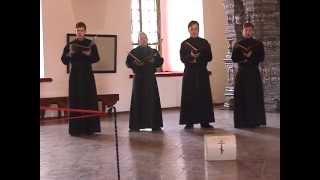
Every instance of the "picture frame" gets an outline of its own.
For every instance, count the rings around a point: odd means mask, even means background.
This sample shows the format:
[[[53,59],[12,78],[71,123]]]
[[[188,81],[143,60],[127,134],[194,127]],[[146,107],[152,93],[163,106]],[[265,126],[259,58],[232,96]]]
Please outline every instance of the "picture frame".
[[[89,39],[94,41],[97,46],[98,51],[100,58],[100,59],[97,63],[93,63],[92,66],[93,73],[116,73],[117,71],[117,35],[99,34],[85,34],[85,38]],[[67,33],[66,38],[67,44],[68,44],[76,38],[76,34],[72,33]],[[67,73],[70,73],[71,68],[71,64],[67,64]]]

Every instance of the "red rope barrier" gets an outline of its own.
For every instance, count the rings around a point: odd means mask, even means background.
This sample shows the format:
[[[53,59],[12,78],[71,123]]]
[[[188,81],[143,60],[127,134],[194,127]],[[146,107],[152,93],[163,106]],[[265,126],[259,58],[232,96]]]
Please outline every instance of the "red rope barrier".
[[[105,112],[93,110],[81,109],[64,108],[55,108],[40,106],[40,110],[48,110],[57,111],[72,112],[80,112],[84,113],[99,114],[106,114]]]
[[[55,118],[51,119],[50,117],[50,121],[55,120],[57,120],[78,119],[92,117],[97,117],[95,116],[102,117],[107,116],[107,113],[100,111],[91,110],[81,109],[63,108],[55,108],[40,106],[40,110],[45,111],[47,110],[52,111],[56,111],[71,112],[88,113],[87,115],[75,116],[72,117],[66,116],[59,118]],[[47,118],[43,118],[43,120],[45,119]]]

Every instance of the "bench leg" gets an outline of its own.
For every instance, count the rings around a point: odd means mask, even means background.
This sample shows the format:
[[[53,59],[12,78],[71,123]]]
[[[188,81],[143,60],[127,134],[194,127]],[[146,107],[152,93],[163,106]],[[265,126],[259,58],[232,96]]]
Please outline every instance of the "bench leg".
[[[106,106],[102,100],[102,111],[105,112],[106,112]]]
[[[58,118],[62,117],[61,116],[61,112],[62,111],[58,110]]]
[[[45,114],[45,110],[41,110],[40,112],[40,116],[42,120],[43,119]]]

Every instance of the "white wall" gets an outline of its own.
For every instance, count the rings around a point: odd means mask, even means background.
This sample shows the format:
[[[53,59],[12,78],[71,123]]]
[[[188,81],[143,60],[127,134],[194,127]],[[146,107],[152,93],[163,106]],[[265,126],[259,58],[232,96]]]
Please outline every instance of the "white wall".
[[[224,32],[224,27],[226,20],[224,12],[223,0],[203,0],[204,14],[204,31],[205,37],[211,45],[213,56],[213,62],[209,63],[208,69],[212,71],[211,81],[211,85],[213,96],[214,101],[219,103],[224,102],[224,92],[225,84],[227,80],[227,74],[223,60],[227,51],[228,45]]]
[[[117,64],[117,73],[95,74],[98,94],[107,93],[115,93],[120,94],[120,99],[117,105],[118,111],[129,111],[132,85],[132,81],[129,77],[131,70],[127,68],[125,64],[126,54],[131,48],[131,42],[130,38],[131,32],[131,17],[130,10],[131,0],[92,0],[89,5],[88,0],[43,0],[44,42],[44,55],[45,77],[53,78],[53,81],[48,83],[40,83],[40,97],[45,97],[68,96],[68,76],[65,65],[61,63],[60,58],[66,39],[66,33],[73,33],[75,23],[79,21],[84,21],[87,25],[87,33],[112,34],[118,35]],[[208,20],[209,16],[215,15],[212,11],[205,10],[204,15],[205,37],[213,44],[217,44],[213,49],[215,62],[211,64],[209,69],[213,72],[213,79],[211,84],[213,89],[214,102],[223,102],[223,93],[221,94],[223,87],[224,70],[221,69],[223,62],[221,57],[225,50],[223,45],[218,45],[223,37],[223,31],[223,26],[219,27],[218,26],[210,27],[217,24],[210,22],[215,20],[222,21],[221,17],[216,17]],[[157,77],[158,82],[162,107],[176,107],[180,105],[181,87],[181,77]],[[209,0],[204,0],[204,6],[208,5],[221,9],[217,12],[223,12],[223,6],[219,7],[214,3]],[[222,29],[217,31],[215,28]]]

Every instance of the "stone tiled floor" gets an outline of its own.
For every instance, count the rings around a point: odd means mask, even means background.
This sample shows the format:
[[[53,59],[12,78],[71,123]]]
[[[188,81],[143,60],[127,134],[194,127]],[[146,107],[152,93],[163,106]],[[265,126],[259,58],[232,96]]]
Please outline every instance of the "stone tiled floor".
[[[164,128],[163,132],[128,132],[128,113],[118,113],[120,163],[121,179],[126,180],[235,180],[280,180],[280,114],[267,113],[267,128],[245,129],[233,129],[233,115],[232,111],[215,109],[216,124],[214,122],[215,130],[201,130],[197,124],[194,130],[184,130],[182,126],[178,126],[179,110],[163,110]],[[40,174],[41,180],[113,180],[117,179],[113,122],[111,118],[107,118],[102,121],[102,133],[93,136],[71,137],[68,133],[68,124],[40,125]],[[207,133],[235,133],[237,141],[237,161],[204,161],[204,149],[203,135]]]

